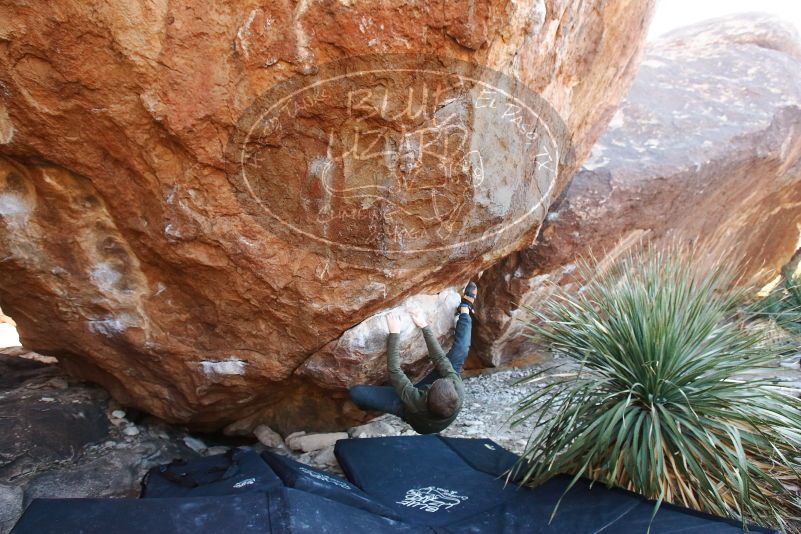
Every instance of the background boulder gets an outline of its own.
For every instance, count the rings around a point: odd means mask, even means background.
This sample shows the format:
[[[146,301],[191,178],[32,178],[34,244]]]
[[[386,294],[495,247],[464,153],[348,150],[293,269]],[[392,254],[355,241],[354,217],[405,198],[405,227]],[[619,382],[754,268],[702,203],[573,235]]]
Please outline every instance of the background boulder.
[[[801,48],[795,28],[771,16],[752,14],[715,19],[672,32],[649,45],[631,90],[587,160],[549,214],[536,243],[506,258],[484,274],[475,354],[485,364],[496,365],[533,349],[520,331],[527,314],[518,305],[536,306],[547,294],[552,284],[571,284],[577,258],[592,255],[602,262],[645,240],[663,242],[680,238],[717,255],[729,250],[733,266],[749,278],[767,282],[801,245]]]

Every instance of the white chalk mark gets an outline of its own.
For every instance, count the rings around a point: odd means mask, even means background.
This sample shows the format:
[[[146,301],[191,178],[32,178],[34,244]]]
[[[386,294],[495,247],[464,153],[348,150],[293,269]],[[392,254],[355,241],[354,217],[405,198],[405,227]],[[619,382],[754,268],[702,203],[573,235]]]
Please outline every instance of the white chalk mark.
[[[317,156],[310,161],[308,165],[308,173],[312,176],[319,178],[322,178],[325,174],[327,170],[333,163],[328,157],[324,156]]]
[[[126,330],[128,326],[126,320],[110,316],[108,316],[102,319],[97,319],[89,320],[88,323],[89,328],[92,332],[110,337],[112,337]]]
[[[167,236],[175,238],[180,238],[183,236],[182,235],[178,229],[176,228],[171,224],[167,224],[164,228],[164,234]]]
[[[23,215],[27,215],[29,212],[29,208],[24,198],[18,195],[11,193],[0,194],[0,216],[5,217],[10,217]]]
[[[122,277],[120,273],[107,263],[101,263],[93,268],[90,274],[90,278],[94,285],[102,291],[109,292],[114,290],[114,286],[119,282]]]
[[[245,58],[249,58],[249,49],[247,40],[250,35],[250,27],[253,22],[258,11],[257,9],[252,9],[247,19],[237,32],[237,38],[239,42],[241,50],[243,51]]]
[[[304,29],[301,20],[310,5],[310,0],[300,0],[297,5],[293,18],[294,27],[294,31],[296,39],[297,55],[299,60],[304,63],[312,61],[312,55],[309,49],[309,38]]]
[[[245,370],[246,362],[238,358],[232,357],[225,360],[206,360],[199,362],[202,367],[204,373],[208,375],[245,375]]]

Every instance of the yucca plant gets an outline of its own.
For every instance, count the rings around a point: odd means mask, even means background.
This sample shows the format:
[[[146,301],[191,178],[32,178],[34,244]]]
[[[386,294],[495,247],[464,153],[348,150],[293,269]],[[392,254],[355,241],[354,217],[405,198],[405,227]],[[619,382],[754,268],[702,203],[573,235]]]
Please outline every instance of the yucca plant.
[[[534,431],[516,469],[525,481],[536,486],[559,472],[588,478],[610,485],[629,489],[657,501],[657,507],[664,501],[723,516],[777,527],[797,532],[801,506],[798,491],[801,460],[801,405],[796,392],[787,391],[768,378],[742,380],[737,377],[767,365],[778,357],[773,346],[756,330],[745,328],[736,313],[746,291],[733,288],[734,278],[720,261],[701,269],[692,254],[675,246],[662,251],[646,247],[626,255],[601,272],[594,272],[590,261],[581,265],[582,290],[573,293],[554,288],[554,294],[537,309],[529,309],[528,335],[547,341],[563,362],[523,381],[544,383],[521,401],[512,424],[534,417]]]

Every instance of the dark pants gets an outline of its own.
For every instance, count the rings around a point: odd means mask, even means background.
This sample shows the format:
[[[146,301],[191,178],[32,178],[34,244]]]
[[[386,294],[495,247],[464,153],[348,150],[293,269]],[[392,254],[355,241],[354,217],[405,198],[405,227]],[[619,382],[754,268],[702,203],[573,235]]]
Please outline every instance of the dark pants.
[[[351,400],[361,409],[367,411],[377,411],[392,414],[403,418],[403,403],[392,386],[356,385],[349,389]],[[456,326],[453,345],[446,355],[451,364],[456,372],[460,373],[469,350],[471,338],[471,316],[467,313],[460,313]],[[418,387],[429,385],[441,376],[434,370],[414,386]]]

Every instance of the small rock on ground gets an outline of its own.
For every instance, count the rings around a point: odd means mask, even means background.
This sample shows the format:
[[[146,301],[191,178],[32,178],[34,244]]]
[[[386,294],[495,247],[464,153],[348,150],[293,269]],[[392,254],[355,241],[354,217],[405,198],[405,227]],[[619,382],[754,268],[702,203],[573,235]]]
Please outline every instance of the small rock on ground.
[[[351,428],[348,432],[351,437],[356,438],[364,438],[379,437],[395,435],[395,429],[389,424],[383,421],[377,420],[372,421],[372,422],[359,426]]]
[[[265,446],[273,448],[278,448],[284,445],[284,441],[279,434],[266,425],[258,425],[253,432],[254,436]]]
[[[297,436],[291,436],[287,438],[287,445],[293,450],[301,450],[304,452],[310,452],[326,448],[333,445],[338,441],[342,439],[348,439],[348,434],[344,432],[332,432],[334,433],[312,434],[308,434]]]
[[[201,453],[205,451],[208,447],[203,441],[197,438],[190,436],[185,436],[183,439],[184,444],[188,447],[196,452]]]

